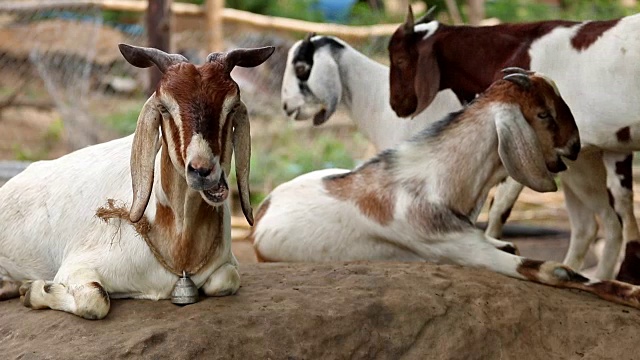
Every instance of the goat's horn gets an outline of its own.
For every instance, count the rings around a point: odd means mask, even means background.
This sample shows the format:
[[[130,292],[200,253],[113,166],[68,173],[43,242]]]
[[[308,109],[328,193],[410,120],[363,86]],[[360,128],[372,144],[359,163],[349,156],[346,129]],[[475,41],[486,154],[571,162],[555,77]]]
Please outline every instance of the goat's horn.
[[[147,68],[156,65],[163,74],[169,66],[182,62],[189,62],[184,56],[177,54],[169,54],[163,51],[154,48],[138,47],[122,43],[118,45],[120,51],[123,56],[131,65],[142,68]]]
[[[235,66],[248,67],[254,67],[260,65],[270,57],[276,49],[272,46],[266,46],[268,47],[254,48],[246,48],[232,50],[227,53],[212,53],[208,55],[207,62],[218,61],[223,61],[229,73]]]
[[[303,41],[306,42],[310,42],[311,38],[317,35],[316,34],[315,32],[308,32]]]
[[[428,9],[428,11],[424,15],[417,20],[416,19],[415,24],[418,24],[430,22],[434,20],[433,14],[434,15],[436,8],[436,6],[435,5]]]
[[[514,73],[512,74],[506,75],[503,79],[514,83],[524,88],[525,89],[529,89],[531,86],[531,81],[528,75],[520,73]]]
[[[520,73],[518,74],[532,75],[535,73],[532,71],[526,70],[519,67],[508,67],[503,69],[502,68],[501,72],[506,75]]]
[[[414,32],[414,17],[412,9],[410,5],[408,7],[408,11],[403,27],[406,34],[410,34]]]

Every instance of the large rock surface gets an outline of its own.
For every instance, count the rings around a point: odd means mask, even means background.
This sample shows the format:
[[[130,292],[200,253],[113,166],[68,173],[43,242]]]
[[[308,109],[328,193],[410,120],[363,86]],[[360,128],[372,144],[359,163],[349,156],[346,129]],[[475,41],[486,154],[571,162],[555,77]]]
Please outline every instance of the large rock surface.
[[[223,298],[207,298],[194,305],[179,308],[168,301],[113,300],[110,314],[102,321],[89,321],[58,311],[25,309],[17,299],[0,303],[0,359],[142,358],[165,359],[333,359],[351,358],[418,359],[638,359],[640,355],[640,310],[612,304],[585,293],[548,287],[512,279],[486,271],[428,264],[353,263],[349,264],[260,264],[244,265],[241,272],[243,284],[237,295]]]

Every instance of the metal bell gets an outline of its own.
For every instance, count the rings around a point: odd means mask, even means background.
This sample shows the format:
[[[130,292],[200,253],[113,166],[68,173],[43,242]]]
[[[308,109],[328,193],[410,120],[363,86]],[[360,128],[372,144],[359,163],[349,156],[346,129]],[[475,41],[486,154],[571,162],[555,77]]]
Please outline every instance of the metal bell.
[[[192,304],[197,302],[199,298],[198,289],[192,280],[188,276],[184,270],[183,272],[183,276],[178,279],[172,291],[171,296],[171,303],[178,305],[185,305]]]

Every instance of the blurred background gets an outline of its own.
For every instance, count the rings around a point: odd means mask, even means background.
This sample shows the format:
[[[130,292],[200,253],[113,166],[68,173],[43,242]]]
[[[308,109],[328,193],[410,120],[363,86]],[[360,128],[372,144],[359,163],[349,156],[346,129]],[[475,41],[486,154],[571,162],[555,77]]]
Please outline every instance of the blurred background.
[[[351,167],[372,154],[372,147],[355,129],[346,114],[340,110],[326,125],[314,129],[309,122],[294,122],[285,117],[280,105],[280,86],[289,47],[310,29],[322,34],[337,34],[365,54],[383,63],[388,63],[386,48],[389,35],[404,18],[409,1],[405,0],[153,0],[147,1],[125,0],[41,0],[0,0],[0,184],[24,167],[25,162],[55,158],[75,149],[132,133],[140,110],[154,82],[152,72],[134,68],[124,61],[117,49],[118,43],[160,47],[184,55],[194,62],[201,63],[209,52],[241,47],[276,45],[278,51],[263,65],[253,69],[236,68],[233,73],[251,113],[253,146],[251,177],[254,205],[258,204],[270,190],[279,184],[303,173],[326,167]],[[417,16],[435,4],[438,18],[443,23],[480,25],[553,19],[608,19],[636,13],[640,8],[635,0],[439,0],[410,2]],[[561,193],[537,194],[524,192],[510,219],[525,222],[544,221],[569,229]]]

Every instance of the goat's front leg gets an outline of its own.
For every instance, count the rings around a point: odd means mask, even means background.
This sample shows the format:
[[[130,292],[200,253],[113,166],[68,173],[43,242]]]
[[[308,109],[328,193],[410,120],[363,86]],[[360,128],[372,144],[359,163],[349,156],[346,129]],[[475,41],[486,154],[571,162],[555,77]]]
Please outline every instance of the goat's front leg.
[[[466,232],[449,234],[437,246],[443,260],[464,266],[481,267],[512,277],[557,287],[580,289],[594,294],[604,299],[640,309],[640,287],[621,282],[608,280],[602,281],[587,278],[565,265],[550,261],[541,261],[529,259],[502,251],[491,245],[480,230],[472,229]]]
[[[561,174],[562,185],[565,198],[565,203],[568,213],[571,226],[571,231],[569,247],[564,259],[563,263],[574,269],[581,269],[590,246],[596,238],[598,227],[594,212],[588,205],[584,203],[576,193],[577,191],[572,188],[572,183],[568,181]],[[594,189],[601,189],[601,187],[597,187]]]
[[[202,287],[203,292],[208,296],[223,296],[232,295],[236,293],[240,285],[240,277],[237,268],[237,262],[235,260],[231,263],[226,263],[214,271]]]
[[[84,268],[69,272],[64,269],[59,270],[54,281],[37,280],[26,282],[20,287],[21,302],[27,307],[34,309],[44,309],[49,308],[71,313],[87,319],[102,319],[108,314],[110,307],[110,300],[107,292],[101,282],[98,273],[94,270]]]
[[[498,238],[502,237],[503,228],[519,195],[523,189],[525,187],[510,177],[509,177],[497,187],[495,195],[490,205],[488,223],[485,233],[492,238]]]

